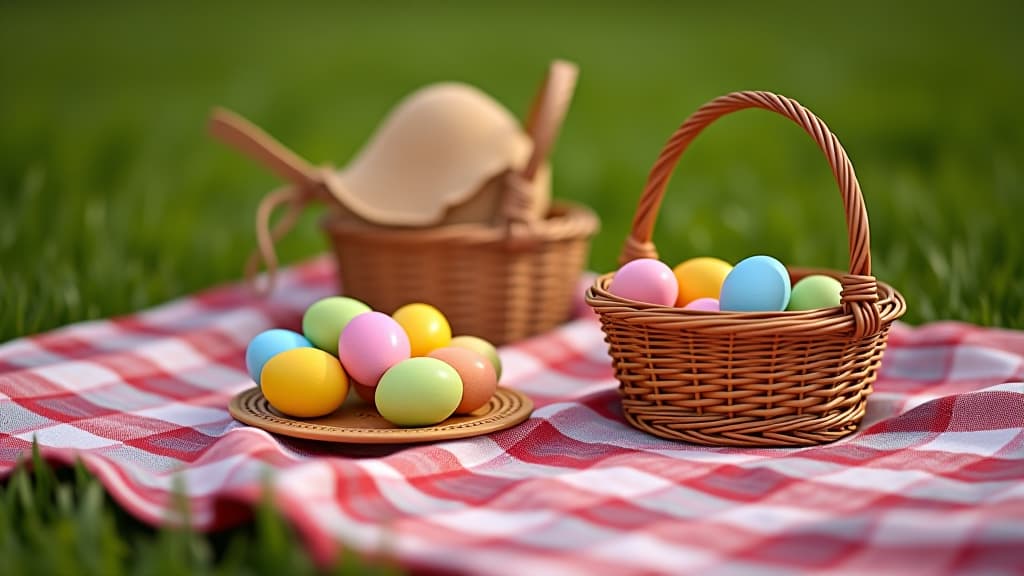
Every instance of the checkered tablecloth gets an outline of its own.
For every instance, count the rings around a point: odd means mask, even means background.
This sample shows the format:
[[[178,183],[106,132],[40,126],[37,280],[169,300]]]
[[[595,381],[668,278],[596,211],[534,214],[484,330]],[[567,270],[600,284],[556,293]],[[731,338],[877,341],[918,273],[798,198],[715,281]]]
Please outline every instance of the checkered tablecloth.
[[[347,446],[283,439],[233,421],[225,409],[230,396],[252,385],[243,367],[243,351],[250,337],[268,327],[298,328],[302,310],[334,287],[329,261],[322,258],[287,270],[276,297],[258,301],[238,285],[218,288],[127,317],[81,324],[0,345],[0,471],[7,473],[36,437],[48,459],[63,463],[80,457],[126,510],[149,523],[166,519],[176,476],[184,479],[195,524],[206,529],[245,521],[272,469],[276,499],[321,561],[329,561],[342,544],[369,553],[384,552],[410,568],[427,571],[493,574],[788,573],[799,571],[858,574],[1024,573],[1024,333],[949,323],[894,327],[882,372],[860,432],[832,445],[800,449],[713,449],[664,441],[632,429],[623,421],[602,335],[594,318],[583,317],[546,336],[503,349],[504,383],[529,394],[537,406],[532,418],[516,428],[488,436],[420,446]]]

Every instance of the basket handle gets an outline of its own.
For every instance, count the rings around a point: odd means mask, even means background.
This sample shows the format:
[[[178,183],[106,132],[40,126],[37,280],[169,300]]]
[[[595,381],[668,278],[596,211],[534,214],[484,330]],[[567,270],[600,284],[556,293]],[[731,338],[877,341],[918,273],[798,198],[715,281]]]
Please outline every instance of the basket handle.
[[[208,128],[211,134],[266,167],[286,182],[290,182],[298,186],[306,186],[315,184],[314,179],[315,169],[305,160],[256,125],[233,111],[219,107],[212,110],[208,123]]]
[[[259,203],[256,216],[257,248],[250,254],[245,267],[245,276],[248,284],[257,294],[266,295],[273,291],[278,263],[274,244],[295,226],[306,204],[313,200],[326,198],[330,187],[339,185],[329,167],[315,167],[253,123],[238,114],[223,108],[215,108],[208,119],[208,130],[215,137],[265,166],[285,181],[290,183],[264,196]],[[261,264],[265,265],[267,270],[267,281],[263,286],[256,285],[255,276]],[[271,229],[270,223],[273,212],[281,205],[287,205],[287,211]]]
[[[655,221],[671,175],[681,155],[701,131],[717,119],[729,113],[749,108],[760,108],[777,113],[795,122],[814,139],[827,158],[842,197],[845,212],[849,244],[849,273],[840,278],[843,288],[841,300],[845,312],[853,315],[855,332],[858,337],[877,332],[881,321],[877,305],[877,282],[871,274],[870,239],[868,219],[860,187],[852,163],[839,141],[823,121],[795,100],[774,93],[758,91],[740,91],[719,97],[703,105],[682,123],[663,148],[650,173],[633,221],[631,230],[620,256],[620,264],[639,258],[658,258],[657,251],[651,240]]]
[[[578,74],[578,67],[573,63],[563,60],[554,60],[549,67],[548,72],[534,99],[525,122],[526,131],[535,146],[521,175],[528,181],[532,181],[553,147],[565,118],[574,92]]]
[[[531,225],[533,220],[531,183],[553,148],[570,105],[578,76],[578,67],[573,63],[563,60],[553,60],[550,65],[547,73],[532,102],[524,123],[525,130],[533,143],[533,149],[522,171],[506,173],[505,187],[506,193],[501,213],[507,225]]]

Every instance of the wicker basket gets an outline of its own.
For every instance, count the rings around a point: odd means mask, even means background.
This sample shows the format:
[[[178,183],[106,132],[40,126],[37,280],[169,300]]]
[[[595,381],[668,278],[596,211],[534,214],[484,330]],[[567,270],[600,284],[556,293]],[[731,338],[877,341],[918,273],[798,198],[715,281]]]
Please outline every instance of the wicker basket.
[[[248,260],[247,275],[253,282],[260,263],[267,265],[267,282],[256,288],[263,293],[273,289],[277,261],[273,243],[294,226],[305,206],[315,199],[331,208],[321,223],[335,254],[343,292],[386,314],[409,302],[424,302],[434,305],[446,314],[454,333],[480,336],[498,346],[544,332],[571,318],[575,287],[587,261],[590,239],[597,231],[600,221],[587,206],[556,201],[542,218],[531,185],[546,161],[568,107],[575,84],[576,68],[568,62],[553,62],[526,120],[526,131],[534,146],[525,165],[496,174],[480,191],[495,195],[496,219],[492,222],[450,224],[425,228],[383,226],[346,216],[331,188],[338,186],[333,169],[314,167],[253,124],[231,112],[219,108],[210,118],[210,130],[215,136],[262,163],[290,183],[264,197],[257,212],[258,251]],[[276,207],[284,205],[289,209],[270,231],[270,218]]]
[[[518,340],[547,331],[568,319],[572,312],[573,290],[587,261],[590,238],[597,229],[597,219],[589,209],[574,204],[556,203],[547,217],[529,228],[507,227],[459,226],[393,231],[383,234],[378,230],[332,219],[324,220],[324,227],[333,244],[344,293],[364,301],[375,309],[389,312],[411,301],[427,302],[445,312],[455,333],[476,335],[498,345]]]
[[[852,164],[838,140],[821,120],[792,99],[766,92],[737,92],[715,99],[690,116],[669,139],[651,172],[619,261],[623,263],[639,258],[658,258],[650,237],[670,175],[683,151],[704,128],[722,115],[748,108],[761,108],[781,114],[799,124],[818,144],[827,157],[842,196],[849,236],[850,272],[789,268],[793,282],[809,274],[828,274],[842,282],[841,306],[800,312],[705,312],[645,304],[617,297],[607,291],[613,273],[597,278],[585,297],[600,317],[620,390],[624,415],[631,425],[657,436],[714,446],[804,446],[834,441],[854,431],[865,414],[866,400],[878,372],[891,323],[905,312],[905,300],[896,290],[871,276],[868,219]]]

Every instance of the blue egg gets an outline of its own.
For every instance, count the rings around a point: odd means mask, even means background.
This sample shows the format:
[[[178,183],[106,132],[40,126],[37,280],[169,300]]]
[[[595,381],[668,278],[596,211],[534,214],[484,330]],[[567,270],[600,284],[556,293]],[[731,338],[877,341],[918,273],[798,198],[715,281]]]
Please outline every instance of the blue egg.
[[[735,265],[725,279],[720,292],[720,308],[724,311],[744,311],[748,312],[763,311],[784,311],[788,305],[791,293],[791,282],[788,272],[781,262],[769,256],[759,255],[747,258]]]
[[[246,367],[252,379],[259,385],[261,372],[264,365],[269,359],[280,353],[294,348],[313,347],[312,343],[301,334],[286,329],[270,329],[259,334],[251,340],[247,348],[245,357]]]

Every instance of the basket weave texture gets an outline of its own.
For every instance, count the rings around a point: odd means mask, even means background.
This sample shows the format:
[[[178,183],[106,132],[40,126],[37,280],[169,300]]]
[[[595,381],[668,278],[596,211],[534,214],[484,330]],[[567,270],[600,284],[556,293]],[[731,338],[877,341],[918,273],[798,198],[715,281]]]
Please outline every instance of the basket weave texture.
[[[773,111],[796,122],[816,141],[829,162],[842,197],[849,239],[849,272],[789,267],[793,283],[809,274],[827,274],[839,280],[843,287],[839,307],[797,312],[705,312],[653,305],[620,298],[608,292],[613,273],[598,277],[585,297],[599,316],[619,386],[623,411],[630,425],[660,437],[714,446],[806,446],[834,441],[853,432],[865,414],[866,404],[880,365],[891,323],[905,313],[905,300],[896,290],[871,276],[869,224],[858,180],[847,154],[825,123],[793,99],[766,92],[735,92],[710,101],[688,118],[670,138],[652,169],[620,258],[621,264],[637,258],[658,258],[651,239],[655,220],[671,173],[685,149],[705,127],[724,114],[753,107]]]
[[[455,334],[476,335],[498,345],[546,332],[571,317],[573,293],[588,257],[590,238],[598,228],[598,219],[589,209],[576,204],[556,203],[546,218],[528,227],[492,228],[472,225],[437,228],[381,231],[338,220],[326,219],[323,224],[332,244],[340,273],[343,293],[362,300],[377,310],[390,312],[411,301],[429,302],[445,313]]]

